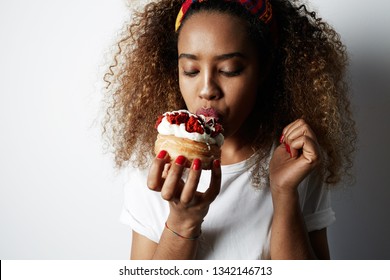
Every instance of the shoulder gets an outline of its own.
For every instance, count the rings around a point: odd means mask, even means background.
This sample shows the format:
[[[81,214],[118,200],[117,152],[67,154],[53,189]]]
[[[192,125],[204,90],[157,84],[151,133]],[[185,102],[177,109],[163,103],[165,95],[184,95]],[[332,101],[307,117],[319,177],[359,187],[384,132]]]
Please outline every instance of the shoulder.
[[[126,169],[125,175],[126,179],[129,183],[129,180],[140,181],[145,181],[148,175],[148,170],[139,168],[130,167]]]
[[[331,206],[331,193],[329,187],[323,182],[323,178],[316,172],[312,172],[300,185],[298,189],[300,198],[300,203],[302,211],[308,231],[319,230],[327,227],[332,224],[335,220],[335,214]]]
[[[320,196],[324,194],[328,193],[328,188],[324,182],[323,178],[318,171],[314,170],[301,182],[298,188],[298,189],[300,196],[304,196],[307,199],[313,196]]]

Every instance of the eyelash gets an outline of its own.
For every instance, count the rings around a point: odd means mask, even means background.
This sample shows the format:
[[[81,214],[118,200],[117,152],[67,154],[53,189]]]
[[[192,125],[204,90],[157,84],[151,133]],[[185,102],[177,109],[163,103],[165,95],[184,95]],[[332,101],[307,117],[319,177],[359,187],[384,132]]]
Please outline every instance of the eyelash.
[[[197,76],[195,75],[198,74],[199,71],[183,71],[183,74],[186,76],[193,77]]]
[[[240,70],[232,71],[223,71],[221,70],[218,72],[225,76],[230,77],[234,77],[240,75],[242,73],[243,69],[238,69]],[[183,71],[183,73],[185,76],[194,77],[200,72],[198,71]]]
[[[239,69],[235,71],[221,71],[219,72],[228,77],[233,77],[238,76],[242,73],[243,69]]]

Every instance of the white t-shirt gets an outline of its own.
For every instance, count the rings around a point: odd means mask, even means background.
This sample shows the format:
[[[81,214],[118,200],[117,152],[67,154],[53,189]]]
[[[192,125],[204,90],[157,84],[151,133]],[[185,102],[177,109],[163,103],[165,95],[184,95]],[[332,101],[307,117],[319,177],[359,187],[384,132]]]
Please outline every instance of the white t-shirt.
[[[196,259],[270,259],[270,239],[273,208],[270,190],[265,179],[261,188],[254,188],[251,183],[251,174],[250,169],[255,161],[251,158],[242,162],[231,165],[222,166],[222,177],[221,190],[217,198],[211,205],[202,225],[202,234],[199,240],[199,244]],[[124,190],[124,202],[122,214],[120,219],[122,223],[129,225],[131,229],[153,241],[158,243],[166,222],[169,212],[168,202],[162,199],[160,193],[149,190],[146,184],[147,170],[131,169]],[[332,224],[335,220],[335,216],[330,204],[330,193],[315,176],[308,176],[299,186],[300,203],[308,232],[325,228]],[[202,171],[202,175],[197,189],[203,192],[208,188],[210,179],[210,171]]]

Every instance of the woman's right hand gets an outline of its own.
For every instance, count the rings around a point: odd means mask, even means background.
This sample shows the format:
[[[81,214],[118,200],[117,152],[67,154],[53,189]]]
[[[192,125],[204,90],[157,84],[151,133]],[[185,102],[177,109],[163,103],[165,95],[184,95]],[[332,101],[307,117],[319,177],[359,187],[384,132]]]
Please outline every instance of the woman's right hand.
[[[182,179],[187,159],[183,156],[178,156],[174,162],[170,163],[169,155],[165,151],[161,151],[154,160],[148,174],[147,184],[149,189],[160,192],[163,199],[169,202],[170,208],[170,213],[166,224],[173,230],[183,236],[190,237],[196,236],[200,233],[203,220],[207,213],[210,205],[215,199],[219,193],[221,182],[221,169],[219,160],[214,160],[211,172],[211,179],[209,187],[204,193],[198,192],[197,189],[201,173],[201,163],[199,159],[195,159],[188,171],[188,175],[185,181]]]

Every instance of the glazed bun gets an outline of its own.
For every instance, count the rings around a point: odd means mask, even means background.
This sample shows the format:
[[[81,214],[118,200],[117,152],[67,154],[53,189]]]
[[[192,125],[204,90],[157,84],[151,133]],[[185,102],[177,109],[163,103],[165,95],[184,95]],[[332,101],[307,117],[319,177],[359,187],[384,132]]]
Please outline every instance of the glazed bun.
[[[162,150],[167,151],[172,162],[180,155],[184,156],[187,160],[186,167],[190,167],[193,160],[197,158],[201,160],[202,164],[202,169],[211,169],[214,159],[220,159],[221,155],[221,147],[223,143],[222,127],[217,121],[217,119],[207,116],[193,114],[185,110],[180,110],[165,113],[157,119],[156,127],[159,133],[156,140],[154,152],[157,154]]]

